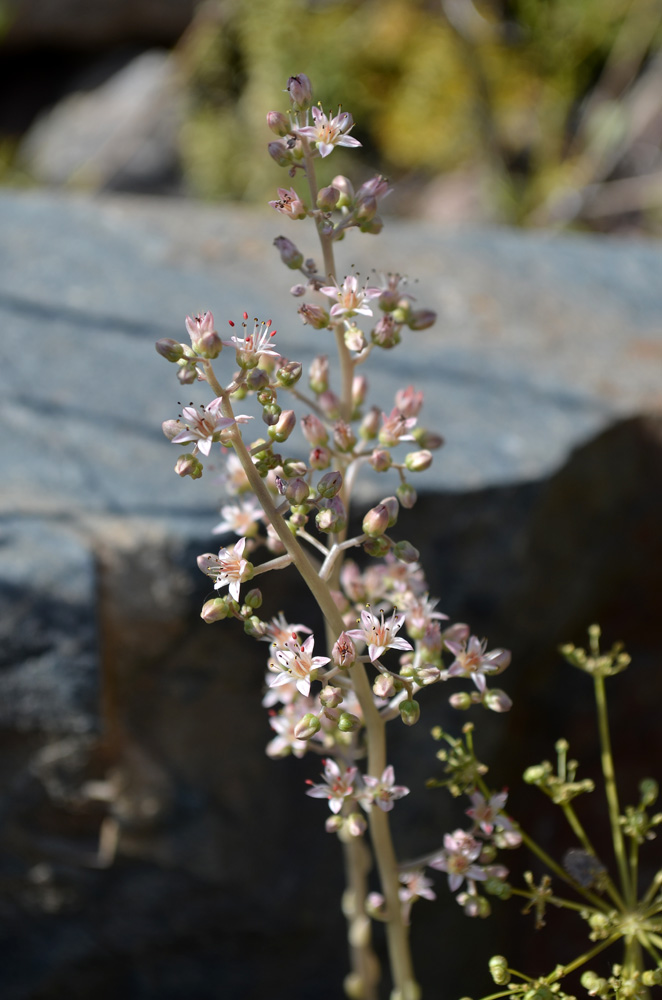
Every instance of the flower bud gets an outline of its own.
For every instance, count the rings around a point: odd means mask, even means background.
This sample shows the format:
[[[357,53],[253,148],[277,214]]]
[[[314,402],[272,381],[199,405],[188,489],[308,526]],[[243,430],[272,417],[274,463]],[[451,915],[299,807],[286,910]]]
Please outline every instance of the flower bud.
[[[396,497],[392,496],[381,499],[381,503],[387,510],[389,517],[388,528],[392,527],[396,524],[399,512],[399,505]]]
[[[406,509],[412,509],[416,502],[417,498],[416,490],[409,483],[405,482],[400,484],[396,490],[396,495],[402,507]]]
[[[325,498],[335,497],[342,487],[343,481],[342,475],[339,471],[335,470],[325,474],[319,481],[317,485],[317,491],[319,495]]]
[[[508,695],[502,690],[498,689],[487,689],[482,700],[486,708],[496,712],[501,713],[509,711],[512,706],[512,701]]]
[[[300,283],[295,283],[290,289],[290,294],[294,297],[301,297],[306,294],[307,289],[307,285]]]
[[[468,692],[456,692],[449,697],[449,704],[455,709],[464,711],[469,709],[473,704],[471,696]]]
[[[253,368],[245,373],[245,384],[244,388],[249,391],[258,392],[268,386],[269,382],[269,377],[267,373],[260,368]]]
[[[407,564],[412,564],[418,561],[420,555],[419,551],[408,541],[402,540],[393,545],[393,553],[398,560]]]
[[[359,717],[347,712],[342,712],[339,717],[338,722],[338,729],[342,732],[352,732],[357,730],[361,724]]]
[[[346,177],[342,175],[338,175],[332,179],[332,185],[339,193],[339,199],[337,205],[338,208],[350,208],[354,206],[355,195],[353,186],[350,180]]]
[[[395,683],[393,677],[388,674],[380,674],[376,678],[373,684],[373,692],[378,698],[389,699],[395,694]]]
[[[366,347],[367,343],[363,332],[353,321],[349,321],[344,330],[343,339],[348,350],[359,353]]]
[[[292,432],[296,424],[296,416],[294,410],[285,410],[281,412],[277,422],[269,427],[269,437],[281,444],[288,439]]]
[[[328,468],[331,463],[332,455],[329,449],[325,447],[316,447],[311,452],[309,456],[309,463],[310,467],[316,470],[323,470]]]
[[[328,419],[335,420],[339,418],[341,409],[340,400],[332,390],[328,389],[321,393],[318,401],[321,408],[325,415]]]
[[[330,833],[339,832],[344,824],[344,818],[339,815],[332,815],[325,820],[325,830]]]
[[[352,405],[355,410],[362,405],[365,401],[368,389],[368,383],[367,378],[363,375],[355,375],[352,382]]]
[[[378,203],[375,197],[369,195],[362,198],[359,203],[355,212],[355,217],[359,222],[364,223],[371,222],[377,213]]]
[[[197,368],[194,362],[181,359],[177,362],[179,366],[177,373],[177,378],[181,385],[188,385],[197,381],[198,375]]]
[[[377,436],[381,423],[381,413],[378,407],[373,406],[363,419],[359,429],[359,433],[362,439],[367,440],[372,440]]]
[[[161,338],[155,344],[156,352],[170,362],[176,362],[182,358],[183,352],[183,345],[170,338]]]
[[[292,159],[291,151],[287,143],[284,139],[280,139],[272,141],[268,145],[268,153],[277,164],[282,167],[290,166]]]
[[[386,349],[390,349],[400,343],[400,339],[399,326],[390,314],[386,314],[380,318],[376,325],[371,332],[371,340],[375,345]]]
[[[406,321],[409,328],[416,331],[420,331],[429,328],[436,322],[437,314],[432,310],[421,309],[421,310],[411,311]]]
[[[347,521],[347,517],[345,508],[339,496],[328,499],[323,499],[320,503],[320,508],[317,513],[315,518],[317,526],[319,530],[327,533],[336,533],[341,531],[346,527]]]
[[[280,406],[276,402],[263,407],[262,414],[262,421],[269,427],[275,426],[278,422],[282,413]]]
[[[320,720],[313,713],[306,713],[296,724],[293,731],[295,738],[304,741],[311,739],[321,728]]]
[[[413,428],[412,434],[418,444],[422,448],[429,450],[435,450],[441,447],[445,444],[445,439],[439,434],[435,432],[431,432],[421,427]]]
[[[385,472],[392,466],[392,457],[390,453],[387,449],[375,449],[369,457],[369,463],[376,472]]]
[[[328,434],[324,425],[320,419],[315,414],[310,414],[301,418],[300,423],[300,427],[304,437],[309,444],[314,446],[325,445],[328,440]]]
[[[363,835],[367,828],[366,818],[359,813],[353,812],[348,815],[346,819],[346,827],[351,836],[355,837]]]
[[[350,425],[342,420],[337,420],[333,427],[333,438],[335,446],[338,450],[344,453],[351,451],[356,444],[356,438]]]
[[[377,538],[371,538],[363,544],[363,550],[369,555],[375,558],[382,558],[390,551],[392,544],[388,538],[384,536]]]
[[[228,617],[229,613],[229,609],[226,600],[222,598],[217,598],[207,601],[203,606],[199,616],[206,622],[210,624],[214,622],[222,620]]]
[[[418,722],[420,717],[420,706],[417,700],[407,699],[400,703],[399,707],[401,718],[404,724],[408,726],[412,726]]]
[[[383,535],[388,528],[389,524],[389,514],[388,510],[384,504],[379,504],[375,507],[370,509],[363,518],[362,527],[363,533],[373,538],[378,538]]]
[[[276,135],[283,138],[291,132],[291,124],[289,118],[281,112],[277,111],[269,111],[266,116],[267,124],[271,131]]]
[[[334,210],[338,202],[341,192],[332,185],[320,189],[317,198],[317,207],[324,212],[329,212]]]
[[[658,784],[654,779],[646,778],[641,781],[639,785],[639,791],[641,798],[641,805],[645,808],[653,805],[657,799],[659,792],[659,788]]]
[[[258,609],[262,604],[263,599],[261,590],[258,588],[252,588],[244,597],[244,604],[254,610]]]
[[[196,340],[193,346],[197,354],[202,357],[208,359],[215,359],[221,352],[223,345],[221,338],[216,331],[206,331]]]
[[[323,707],[328,708],[335,708],[343,702],[343,693],[340,688],[335,687],[331,685],[326,685],[320,692],[318,697]]]
[[[279,236],[274,239],[274,245],[279,251],[282,262],[289,268],[293,270],[299,270],[303,264],[303,255],[291,240],[283,236]]]
[[[355,661],[357,657],[357,651],[351,638],[344,632],[340,634],[333,647],[331,659],[334,665],[345,669],[351,666]]]
[[[310,488],[306,482],[300,478],[295,478],[286,485],[284,493],[285,497],[293,504],[297,506],[303,504],[310,494]]]
[[[360,231],[367,234],[377,235],[383,230],[383,221],[380,216],[375,215],[372,219],[360,224]]]
[[[165,436],[170,440],[171,440],[186,429],[185,425],[181,421],[173,419],[169,419],[162,422],[162,430]]]
[[[416,452],[411,452],[406,455],[404,464],[409,471],[416,472],[424,471],[431,466],[433,456],[430,451],[424,450]]]
[[[508,967],[507,959],[503,956],[499,955],[495,955],[490,958],[489,963],[489,970],[496,985],[502,986],[507,985],[510,981],[511,976]]]
[[[325,392],[328,388],[328,379],[329,371],[328,356],[320,355],[315,357],[311,363],[309,371],[309,385],[312,391],[319,395]]]
[[[286,89],[289,95],[293,111],[297,112],[307,110],[312,105],[312,85],[310,79],[304,74],[299,74],[289,78]]]
[[[189,475],[193,480],[201,478],[203,471],[203,465],[193,454],[187,453],[179,457],[174,468],[176,474],[183,478]]]
[[[278,368],[276,372],[276,379],[279,385],[290,388],[297,384],[302,374],[302,367],[301,363],[292,361]]]

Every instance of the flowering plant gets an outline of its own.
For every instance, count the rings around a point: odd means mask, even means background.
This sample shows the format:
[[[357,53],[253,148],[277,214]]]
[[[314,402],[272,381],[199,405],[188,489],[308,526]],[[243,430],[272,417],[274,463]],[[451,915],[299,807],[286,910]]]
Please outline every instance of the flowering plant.
[[[507,693],[490,685],[511,661],[506,649],[490,649],[462,623],[450,625],[431,599],[415,547],[392,536],[401,508],[411,509],[418,499],[411,479],[428,468],[444,439],[420,423],[424,394],[404,385],[386,405],[367,405],[369,383],[363,371],[373,351],[393,349],[404,337],[433,325],[434,312],[415,308],[404,278],[395,272],[370,286],[355,274],[337,275],[334,245],[352,229],[375,235],[383,228],[377,208],[390,189],[385,178],[377,176],[355,189],[347,177],[337,176],[320,188],[315,170],[337,147],[358,148],[350,114],[340,111],[332,116],[313,106],[311,82],[302,73],[288,80],[289,113],[269,112],[267,122],[275,136],[268,151],[293,181],[304,179],[308,194],[283,186],[271,206],[288,220],[313,221],[323,257],[321,267],[285,235],[274,242],[285,266],[301,275],[292,289],[302,321],[327,345],[335,344],[337,375],[324,352],[311,362],[305,391],[302,364],[285,357],[271,321],[250,323],[244,312],[242,334],[223,339],[217,332],[211,311],[185,321],[190,343],[160,340],[156,350],[177,366],[180,383],[205,382],[213,397],[203,407],[185,406],[178,418],[164,422],[164,433],[174,444],[194,446],[176,461],[177,474],[198,479],[211,452],[226,454],[226,489],[236,500],[223,506],[217,533],[233,532],[239,540],[197,560],[219,593],[200,612],[208,624],[231,617],[242,621],[247,635],[268,644],[265,703],[274,735],[266,748],[269,756],[318,754],[323,760],[322,782],[309,781],[308,796],[328,801],[326,828],[343,842],[348,886],[342,906],[349,922],[352,967],[344,983],[348,997],[376,998],[379,971],[371,946],[371,917],[385,922],[395,1000],[416,1000],[420,995],[409,952],[408,925],[413,901],[435,897],[422,863],[397,865],[388,816],[410,789],[398,784],[387,755],[386,724],[395,719],[410,727],[420,720],[419,692],[430,685],[458,679],[470,684],[449,699],[457,709],[480,705],[498,713],[510,709]],[[496,848],[515,846],[520,840],[504,813],[505,792],[484,798],[475,773],[472,788],[474,831],[452,833],[425,863],[446,873],[453,892],[464,886],[465,908],[480,907],[477,882],[497,892],[508,870],[495,862]],[[298,570],[325,618],[324,641],[306,625],[290,623],[282,613],[268,621],[259,617],[262,597],[255,578],[292,565]],[[359,533],[349,535],[350,502],[359,471],[366,466],[397,484],[363,516]],[[256,403],[265,431],[247,441],[241,427],[253,417],[234,412],[238,402]],[[380,880],[380,892],[368,892],[365,857],[367,833]],[[353,549],[374,560],[363,569],[347,555]]]

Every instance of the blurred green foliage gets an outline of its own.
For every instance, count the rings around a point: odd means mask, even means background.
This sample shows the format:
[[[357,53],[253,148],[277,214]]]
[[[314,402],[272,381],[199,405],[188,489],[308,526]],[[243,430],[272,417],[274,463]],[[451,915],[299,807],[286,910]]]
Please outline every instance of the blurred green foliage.
[[[265,144],[272,138],[264,122],[264,110],[288,108],[282,89],[290,74],[305,72],[313,81],[316,97],[327,111],[341,105],[357,120],[354,133],[366,147],[360,162],[367,173],[378,169],[396,179],[408,176],[420,184],[446,171],[478,167],[496,217],[509,222],[550,221],[566,193],[615,176],[630,147],[628,98],[662,46],[661,0],[435,0],[221,0],[204,4],[179,51],[190,108],[181,141],[188,182],[196,193],[209,198],[260,199],[274,189],[274,165],[265,154]],[[329,175],[344,171],[348,153],[334,155]],[[289,184],[284,172],[279,183]]]

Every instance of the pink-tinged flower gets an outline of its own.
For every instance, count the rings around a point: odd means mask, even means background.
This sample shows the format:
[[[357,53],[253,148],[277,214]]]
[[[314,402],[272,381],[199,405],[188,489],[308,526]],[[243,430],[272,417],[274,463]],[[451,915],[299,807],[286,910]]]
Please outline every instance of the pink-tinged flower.
[[[501,672],[510,663],[510,654],[507,650],[496,649],[486,653],[486,640],[479,641],[476,636],[470,636],[465,645],[446,641],[447,648],[454,653],[456,658],[447,671],[447,677],[456,676],[471,677],[479,692],[483,694],[486,688],[486,674]]]
[[[307,697],[310,691],[311,680],[315,679],[317,670],[329,662],[329,657],[311,656],[314,645],[314,637],[311,635],[300,645],[294,632],[291,637],[283,646],[275,651],[276,658],[283,670],[274,676],[269,685],[274,687],[289,683],[295,677],[296,686],[300,693]]]
[[[412,650],[413,646],[405,639],[396,637],[405,620],[405,615],[394,610],[389,620],[385,622],[383,610],[378,618],[368,609],[361,611],[361,621],[362,627],[345,632],[352,639],[358,641],[364,641],[368,647],[368,652],[372,663],[387,649],[392,648],[403,650]]]
[[[448,615],[434,610],[438,601],[430,601],[428,593],[419,598],[412,593],[406,603],[405,613],[408,633],[412,638],[422,638],[428,628],[434,620],[448,620]]]
[[[186,329],[190,337],[193,345],[205,334],[214,332],[214,319],[211,311],[207,311],[194,317],[187,316],[185,322]]]
[[[217,556],[206,554],[198,557],[198,566],[205,573],[215,579],[214,588],[219,589],[229,585],[229,593],[235,601],[239,601],[240,585],[252,570],[251,564],[242,556],[246,543],[246,538],[241,538],[232,548],[221,548]]]
[[[404,872],[399,875],[399,881],[403,884],[399,890],[399,897],[402,904],[404,922],[409,924],[409,916],[413,902],[420,898],[424,898],[433,901],[437,898],[433,888],[433,882],[425,876],[421,870]]]
[[[283,214],[295,220],[304,219],[307,215],[307,209],[305,205],[298,195],[294,188],[287,189],[283,188],[278,188],[278,192],[279,198],[268,202],[271,207]]]
[[[313,107],[311,111],[314,124],[296,130],[298,135],[303,136],[315,142],[320,155],[324,158],[330,154],[336,145],[347,147],[360,147],[362,143],[347,134],[354,124],[351,114],[340,110],[336,116],[329,118],[319,107]]]
[[[207,406],[201,406],[199,411],[195,406],[183,406],[181,418],[186,424],[186,429],[171,439],[173,444],[195,443],[194,455],[197,449],[205,456],[209,456],[213,442],[220,442],[220,432],[237,423],[237,418],[228,418],[219,413],[223,400],[219,397],[210,402]]]
[[[392,447],[396,445],[401,441],[410,441],[415,440],[412,434],[406,433],[416,425],[417,419],[415,416],[406,416],[398,407],[394,407],[389,416],[382,412],[382,427],[378,436],[380,443],[385,446]]]
[[[359,289],[357,276],[353,275],[345,276],[342,286],[337,285],[323,286],[319,290],[329,298],[338,299],[337,303],[331,307],[330,316],[334,318],[343,317],[350,317],[358,314],[372,316],[373,311],[365,301],[378,297],[381,293],[380,289],[369,287]]]
[[[245,537],[254,537],[258,530],[258,523],[264,513],[254,497],[249,500],[235,504],[224,505],[220,512],[223,518],[212,530],[212,534],[220,534],[230,531]]]
[[[490,836],[496,827],[509,831],[513,831],[513,823],[505,816],[500,814],[507,801],[507,794],[505,790],[491,796],[488,802],[481,793],[477,791],[469,795],[473,806],[465,812],[484,833]]]
[[[286,648],[286,644],[294,638],[298,632],[302,632],[310,634],[312,630],[303,624],[289,624],[281,611],[278,615],[273,617],[270,623],[268,623],[263,640],[271,642],[274,650],[279,648],[283,649]]]
[[[325,782],[319,784],[307,783],[311,785],[306,794],[315,798],[326,798],[329,802],[329,807],[334,814],[339,813],[345,800],[354,795],[354,779],[357,772],[357,767],[348,767],[343,773],[337,763],[333,759],[328,759],[324,761],[325,765],[323,775]]]
[[[384,813],[392,810],[395,801],[410,793],[407,787],[394,784],[394,768],[389,764],[384,770],[380,778],[369,775],[363,775],[364,790],[360,794],[359,800],[366,811],[370,811],[373,804],[378,806]]]
[[[253,332],[242,337],[233,336],[228,340],[223,341],[224,345],[235,348],[238,362],[243,367],[256,366],[260,355],[270,355],[276,357],[280,357],[272,338],[276,336],[277,330],[270,330],[272,321],[260,322],[255,318]],[[248,314],[244,313],[244,321],[241,325],[245,332],[247,327],[246,320]],[[229,325],[234,326],[231,320]]]
[[[446,834],[444,838],[444,850],[429,862],[429,867],[446,872],[450,889],[454,892],[461,886],[464,879],[486,881],[487,875],[483,868],[474,864],[482,851],[482,844],[465,831],[458,829],[452,834]]]

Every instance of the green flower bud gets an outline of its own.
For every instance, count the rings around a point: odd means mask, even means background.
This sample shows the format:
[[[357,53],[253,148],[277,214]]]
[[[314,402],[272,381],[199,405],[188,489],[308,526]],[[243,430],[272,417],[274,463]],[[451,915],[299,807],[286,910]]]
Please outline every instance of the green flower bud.
[[[182,358],[184,351],[183,345],[170,338],[162,338],[155,343],[155,348],[157,352],[169,362],[177,362]]]
[[[306,713],[294,727],[294,734],[297,739],[304,741],[311,739],[321,728],[320,720],[313,713]]]
[[[490,973],[496,985],[506,985],[510,982],[511,976],[508,970],[508,964],[506,958],[500,955],[495,955],[490,958],[489,963],[489,967]]]
[[[219,598],[208,600],[203,606],[200,615],[200,616],[206,623],[210,624],[214,622],[222,620],[228,617],[229,610],[225,599]]]
[[[399,707],[401,718],[404,724],[408,726],[412,726],[418,722],[420,717],[420,704],[415,700],[411,699],[407,699],[400,703]]]
[[[361,724],[358,717],[348,712],[342,712],[339,717],[338,722],[338,729],[342,732],[352,732],[357,730]]]

